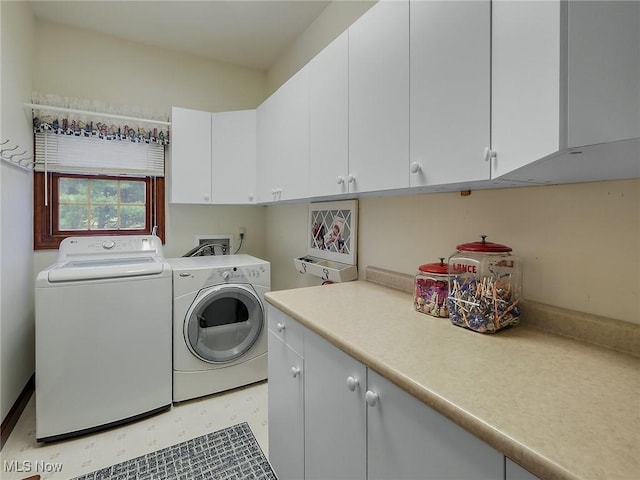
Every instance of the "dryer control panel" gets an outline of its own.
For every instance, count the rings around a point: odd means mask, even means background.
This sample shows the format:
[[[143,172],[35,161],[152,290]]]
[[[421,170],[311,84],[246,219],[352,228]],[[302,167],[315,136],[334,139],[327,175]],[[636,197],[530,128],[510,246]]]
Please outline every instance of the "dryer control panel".
[[[263,265],[257,265],[255,266],[227,267],[216,269],[213,274],[216,277],[222,282],[227,283],[262,283],[260,280],[268,279],[270,274],[267,268]]]

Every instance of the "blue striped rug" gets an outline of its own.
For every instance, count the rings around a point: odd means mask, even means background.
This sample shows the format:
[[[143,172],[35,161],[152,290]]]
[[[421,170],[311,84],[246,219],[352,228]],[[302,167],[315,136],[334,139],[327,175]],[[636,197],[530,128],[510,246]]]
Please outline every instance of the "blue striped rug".
[[[161,479],[180,480],[218,479],[223,480],[278,480],[254,436],[248,424],[244,422],[227,428],[108,467],[77,477],[72,480],[96,480],[100,479],[117,480],[157,480]]]

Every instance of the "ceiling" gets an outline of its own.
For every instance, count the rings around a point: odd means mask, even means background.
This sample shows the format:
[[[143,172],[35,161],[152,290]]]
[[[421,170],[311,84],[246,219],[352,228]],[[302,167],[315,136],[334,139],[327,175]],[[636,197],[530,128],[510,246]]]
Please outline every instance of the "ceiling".
[[[301,0],[192,0],[64,1],[29,1],[36,18],[113,36],[153,46],[264,71],[268,70],[296,39],[320,14],[331,1]]]

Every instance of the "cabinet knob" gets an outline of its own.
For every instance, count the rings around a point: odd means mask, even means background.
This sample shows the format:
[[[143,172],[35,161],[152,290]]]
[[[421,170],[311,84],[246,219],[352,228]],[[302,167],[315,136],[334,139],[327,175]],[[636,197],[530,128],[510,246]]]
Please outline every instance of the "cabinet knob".
[[[350,376],[346,378],[346,383],[348,390],[353,391],[355,391],[359,384],[359,381],[355,378],[351,376]]]
[[[377,403],[379,398],[378,394],[369,390],[365,393],[365,398],[366,402],[370,407],[374,407]]]
[[[412,162],[410,166],[410,169],[411,173],[415,174],[421,171],[422,169],[420,163],[416,162]]]
[[[209,194],[204,194],[203,197],[204,201],[208,201],[207,202],[211,199],[210,198]]]
[[[493,150],[492,150],[488,147],[486,147],[484,151],[484,157],[485,161],[488,161],[492,159],[496,159],[497,157],[497,152]]]
[[[336,181],[338,185],[344,184],[344,177],[342,176],[338,176]]]
[[[254,201],[254,195],[253,193],[249,193],[248,198],[249,201]]]
[[[291,374],[294,379],[300,375],[300,369],[301,368],[293,366],[295,367],[291,367]]]
[[[283,323],[279,322],[276,325],[276,327],[277,331],[281,333],[282,332],[285,330],[285,325]]]
[[[348,177],[348,183],[355,183],[356,179],[356,178],[353,174],[349,174]]]

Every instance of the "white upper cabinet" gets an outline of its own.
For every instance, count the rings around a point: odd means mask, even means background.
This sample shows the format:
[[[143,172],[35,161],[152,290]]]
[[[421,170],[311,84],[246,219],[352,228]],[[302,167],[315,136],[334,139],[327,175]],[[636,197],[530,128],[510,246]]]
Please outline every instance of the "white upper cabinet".
[[[492,177],[514,180],[544,183],[562,183],[639,177],[640,173],[640,31],[640,2],[554,1],[540,2],[493,1],[492,13],[492,147],[495,157],[492,161]]]
[[[255,204],[256,178],[256,110],[215,113],[172,107],[172,134],[170,167],[170,203],[195,204]]]
[[[257,109],[257,166],[256,170],[257,180],[257,201],[260,203],[270,202],[275,200],[275,191],[271,179],[271,166],[274,162],[276,154],[275,117],[275,112],[276,94],[273,94],[262,103]]]
[[[412,1],[410,7],[410,161],[407,167],[410,172],[410,186],[415,187],[490,179],[490,164],[484,158],[484,150],[490,143],[490,1]]]
[[[251,110],[213,113],[211,119],[212,131],[211,135],[212,151],[212,204],[248,204],[255,203],[256,181],[256,110]]]
[[[313,197],[345,193],[349,191],[348,176],[349,172],[348,87],[348,33],[344,32],[309,62],[309,196]]]
[[[278,92],[276,111],[276,133],[277,153],[272,166],[272,176],[273,186],[277,191],[277,200],[298,199],[308,197],[309,173],[309,82],[308,67],[305,66],[286,82]]]
[[[308,197],[309,155],[309,81],[308,68],[306,65],[268,98],[258,109],[258,185],[260,202],[269,202],[304,198]]]
[[[493,163],[493,178],[498,177],[521,166],[550,154],[559,149],[560,129],[560,36],[560,1],[528,2],[493,1],[492,60],[492,149],[497,153]]]
[[[349,56],[349,172],[350,192],[361,192],[405,188],[409,186],[409,172],[407,167],[409,158],[409,1],[391,1],[381,0],[348,28]]]
[[[171,155],[170,162],[170,203],[195,204],[211,204],[212,193],[211,176],[212,169],[211,158],[211,113],[176,107],[172,107],[171,141],[170,146]]]

